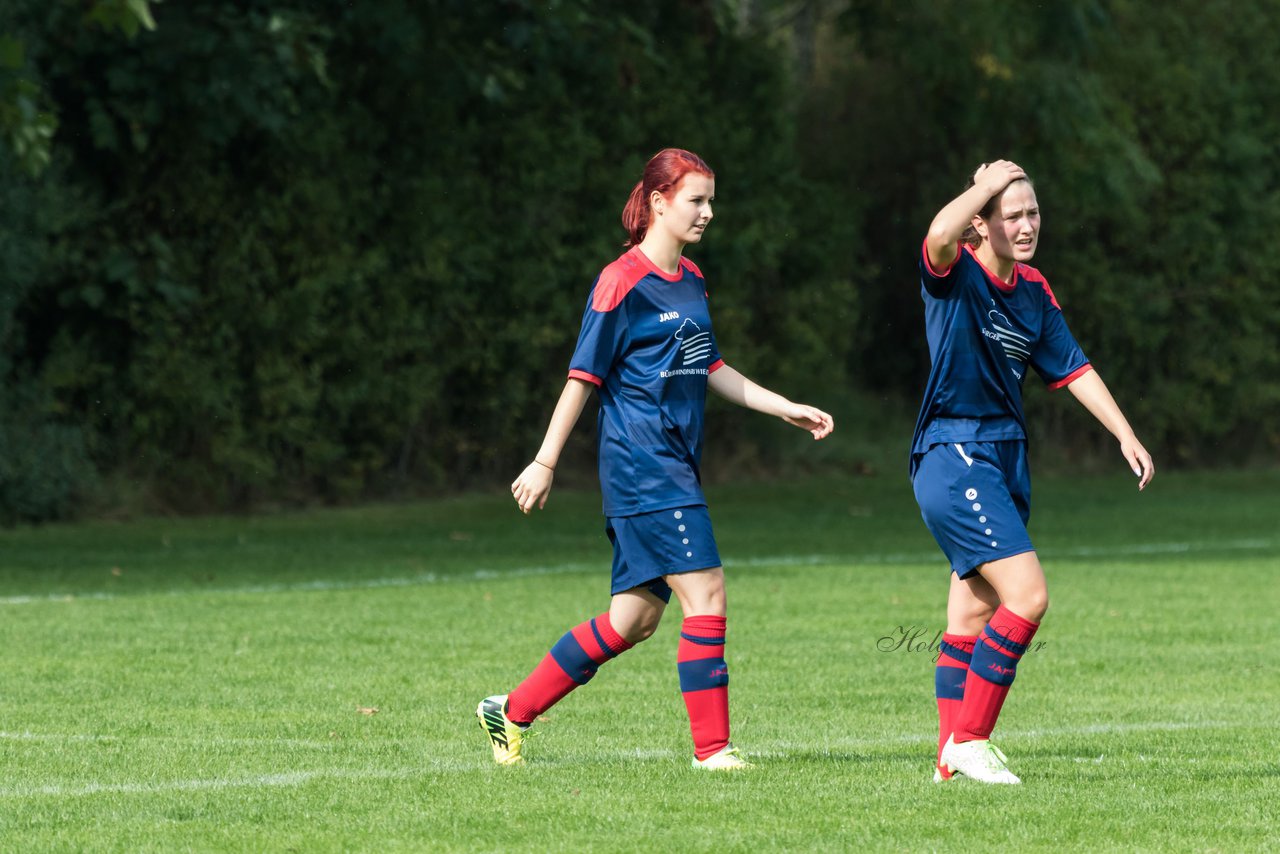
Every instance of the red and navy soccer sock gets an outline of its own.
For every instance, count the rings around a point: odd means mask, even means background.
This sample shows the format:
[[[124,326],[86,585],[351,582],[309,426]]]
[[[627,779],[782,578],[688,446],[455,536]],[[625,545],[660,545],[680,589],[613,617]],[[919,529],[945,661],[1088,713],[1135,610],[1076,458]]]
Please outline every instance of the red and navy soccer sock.
[[[942,748],[953,732],[965,694],[965,685],[977,636],[943,633],[941,647],[935,671],[935,686],[939,719],[939,732],[938,753],[939,761]],[[943,771],[944,776],[949,776],[949,772]]]
[[[526,679],[508,695],[506,717],[518,724],[526,726],[576,688],[589,682],[601,664],[632,648],[633,644],[626,641],[612,627],[608,612],[574,627],[560,639]]]
[[[1026,651],[1039,625],[1023,618],[1001,605],[980,635],[973,652],[965,684],[962,704],[955,722],[954,739],[956,743],[988,739],[994,727],[1002,706],[1016,675],[1017,664]]]
[[[729,744],[728,674],[724,653],[726,637],[726,617],[702,615],[685,618],[682,623],[677,659],[681,692],[688,712],[696,759],[703,760],[721,750]]]

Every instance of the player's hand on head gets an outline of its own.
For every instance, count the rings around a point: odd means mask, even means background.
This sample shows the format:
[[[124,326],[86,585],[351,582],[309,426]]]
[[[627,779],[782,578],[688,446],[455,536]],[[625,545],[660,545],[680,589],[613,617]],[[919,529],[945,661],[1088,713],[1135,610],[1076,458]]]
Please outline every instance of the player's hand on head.
[[[782,416],[784,421],[812,433],[815,440],[823,439],[834,431],[834,421],[831,415],[814,407],[802,404],[791,404],[789,409]]]
[[[1026,177],[1026,173],[1016,164],[1007,160],[999,160],[980,166],[973,176],[974,184],[983,187],[989,194],[993,196],[1001,192],[1012,182]]]
[[[1132,437],[1121,442],[1121,451],[1134,474],[1139,478],[1139,490],[1144,489],[1154,475],[1154,463],[1150,455],[1136,437]]]
[[[511,485],[512,495],[520,510],[527,515],[536,506],[540,509],[544,508],[551,488],[554,476],[553,470],[537,462],[531,462]]]

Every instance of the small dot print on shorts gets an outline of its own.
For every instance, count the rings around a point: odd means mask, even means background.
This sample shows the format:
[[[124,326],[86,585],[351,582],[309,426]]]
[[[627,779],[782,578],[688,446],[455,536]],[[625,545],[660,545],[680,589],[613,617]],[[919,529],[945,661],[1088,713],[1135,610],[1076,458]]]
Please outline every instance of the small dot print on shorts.
[[[987,518],[985,515],[979,517],[979,522],[984,524],[987,522]]]
[[[996,541],[992,541],[991,544],[992,547],[996,547],[998,546],[998,542]]]
[[[973,503],[972,507],[974,511],[980,511],[981,509],[981,504],[979,503]]]
[[[992,529],[988,528],[986,529],[985,530],[985,534],[989,536],[992,534]]]
[[[692,553],[691,551],[687,551],[686,554],[687,557],[692,557]]]
[[[967,499],[971,501],[977,498],[978,494],[977,490],[973,488],[967,489],[965,494]]]
[[[678,530],[683,533],[686,529],[686,526],[682,524],[678,526]]]
[[[682,511],[678,510],[674,512],[674,518],[678,520],[682,518]]]
[[[687,545],[689,544],[689,539],[685,537],[682,541],[682,544]]]

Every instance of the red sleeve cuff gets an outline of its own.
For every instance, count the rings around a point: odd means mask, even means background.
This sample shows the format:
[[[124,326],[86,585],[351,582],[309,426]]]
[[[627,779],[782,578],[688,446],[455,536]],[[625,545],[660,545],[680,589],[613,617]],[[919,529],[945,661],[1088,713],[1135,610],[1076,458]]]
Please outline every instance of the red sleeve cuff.
[[[1086,373],[1093,370],[1091,364],[1087,363],[1062,379],[1048,385],[1049,390],[1056,390],[1065,387]]]
[[[956,256],[946,268],[940,271],[934,270],[930,261],[926,237],[922,245],[921,250],[925,268],[928,273],[935,278],[944,278],[949,274],[960,257],[963,248],[958,244],[957,249]]]
[[[708,368],[708,374],[713,373],[717,370],[725,365],[724,359],[716,359]]]
[[[571,369],[568,374],[569,378],[577,379],[589,382],[598,387],[602,386],[604,380],[589,373],[581,370]]]

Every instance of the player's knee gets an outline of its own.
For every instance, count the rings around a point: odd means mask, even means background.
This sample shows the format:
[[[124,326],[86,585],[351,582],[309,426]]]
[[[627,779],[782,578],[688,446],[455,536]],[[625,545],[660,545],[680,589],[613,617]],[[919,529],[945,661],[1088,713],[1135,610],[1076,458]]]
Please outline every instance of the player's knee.
[[[1038,601],[1038,616],[1032,621],[1037,622],[1043,619],[1048,609],[1050,604],[1047,590]]]
[[[962,607],[949,607],[947,618],[948,632],[964,635],[977,635],[994,615],[996,609],[981,602],[974,602]]]
[[[984,602],[979,601],[974,603],[970,612],[967,616],[967,622],[984,625],[990,621],[994,616],[996,609],[994,605]]]
[[[1041,621],[1049,607],[1049,600],[1047,590],[1042,588],[1038,590],[1029,592],[1020,597],[1016,604],[1010,603],[1011,609],[1020,616],[1027,620],[1037,623]]]
[[[620,627],[614,626],[619,634],[630,644],[638,644],[650,638],[655,632],[660,621],[661,613],[654,615],[647,615],[635,619]]]
[[[722,616],[727,616],[726,598],[723,587],[698,598],[696,602],[692,603],[686,616],[691,616],[696,614]]]
[[[694,573],[684,576],[668,577],[670,582],[678,598],[685,616],[704,615],[726,616],[727,603],[723,573],[718,569],[713,571]]]

